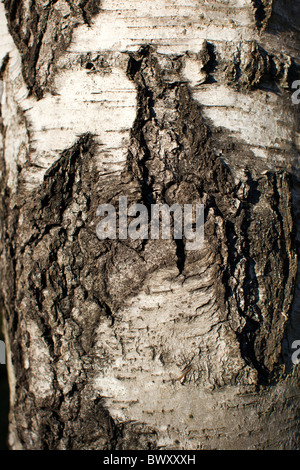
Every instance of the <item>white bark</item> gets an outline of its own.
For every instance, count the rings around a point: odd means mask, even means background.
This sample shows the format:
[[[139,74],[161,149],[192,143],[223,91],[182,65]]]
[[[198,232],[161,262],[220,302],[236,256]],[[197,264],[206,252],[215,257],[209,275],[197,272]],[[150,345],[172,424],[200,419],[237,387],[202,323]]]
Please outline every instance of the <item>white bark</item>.
[[[291,41],[283,31],[279,41],[267,25],[271,18],[271,2],[263,1],[265,15],[259,22],[252,1],[102,0],[99,12],[88,26],[83,20],[74,30],[67,49],[54,56],[51,49],[57,24],[70,26],[73,13],[67,2],[59,1],[52,7],[36,65],[36,80],[43,93],[37,97],[25,80],[21,54],[9,33],[2,3],[0,26],[3,91],[1,105],[3,123],[2,142],[6,184],[9,191],[8,212],[19,209],[13,226],[24,245],[14,269],[15,283],[20,286],[17,308],[9,305],[9,296],[3,292],[11,394],[10,441],[11,448],[107,448],[132,448],[195,449],[298,448],[296,411],[299,406],[299,369],[291,366],[291,343],[300,337],[300,281],[293,295],[297,267],[292,238],[291,194],[293,190],[296,223],[299,188],[288,186],[285,171],[296,175],[300,142],[296,107],[292,105],[289,79],[299,58],[299,28]],[[140,256],[139,245],[114,249],[122,254],[111,260],[108,252],[100,260],[96,237],[91,250],[78,235],[81,254],[86,261],[77,280],[65,257],[77,241],[76,226],[95,234],[97,218],[82,200],[87,193],[74,195],[58,223],[55,214],[40,238],[31,222],[27,201],[39,199],[60,163],[66,149],[75,148],[82,134],[93,134],[95,144],[91,160],[80,149],[85,174],[94,174],[97,182],[90,185],[94,192],[89,195],[93,208],[110,193],[110,185],[125,191],[133,201],[140,198],[138,183],[124,183],[129,150],[141,160],[135,134],[141,107],[139,84],[127,73],[130,57],[138,62],[140,49],[150,44],[165,84],[178,83],[190,90],[190,101],[200,105],[201,113],[212,134],[210,146],[215,155],[228,165],[238,191],[228,200],[226,192],[220,196],[234,220],[245,194],[252,191],[250,181],[254,181],[262,195],[248,214],[249,232],[255,242],[243,253],[244,229],[235,227],[239,257],[226,287],[221,272],[233,255],[230,250],[224,217],[213,207],[207,215],[205,246],[199,255],[185,254],[184,271],[178,268],[175,243],[167,241],[158,247],[151,240]],[[259,360],[272,374],[279,364],[279,376],[270,384],[261,383],[259,370],[242,352],[239,336],[245,325],[247,297],[243,285],[250,281],[246,266],[252,252],[258,258],[260,240],[263,262],[253,264],[257,286],[257,299],[251,302],[262,314],[253,317],[262,327],[266,345]],[[148,150],[161,161],[179,151],[180,146],[172,134],[172,124],[178,122],[178,109],[171,106],[180,85],[166,99],[156,95],[152,107],[156,116],[143,128]],[[115,435],[96,430],[88,440],[74,438],[75,428],[70,421],[74,384],[79,385],[84,412],[76,408],[89,437],[94,424],[87,412],[90,403],[100,402],[114,423]],[[55,416],[46,419],[53,439],[43,436],[42,416],[29,425],[27,416],[21,417],[20,392],[17,388],[20,368],[24,369],[26,397],[35,396],[33,409],[55,408],[59,390],[61,403]],[[45,263],[53,249],[60,226],[66,233],[66,243],[57,249],[56,268],[63,274],[72,304],[65,318],[56,294],[61,287],[41,280],[55,265]],[[288,270],[286,274],[280,258],[264,240],[267,222],[278,216]],[[22,347],[22,356],[17,356],[9,318],[13,309],[31,347]],[[105,317],[92,293],[100,281],[97,276],[105,263],[107,277],[104,282],[108,293],[102,298],[111,313]],[[166,170],[153,157],[146,170],[155,175],[154,194],[161,201]],[[30,278],[40,292],[42,300],[39,308],[23,288]],[[145,88],[155,90],[156,70],[153,64]],[[84,336],[85,322],[93,331],[92,346]],[[76,168],[73,185],[84,181],[83,170]],[[222,300],[227,287],[235,291],[235,299]],[[189,185],[174,188],[178,201]],[[31,210],[38,219],[44,208],[32,205]],[[45,323],[49,326],[52,345],[45,338]],[[8,266],[7,256],[3,250],[1,264]],[[206,190],[202,203],[208,201],[211,194]],[[34,318],[28,311],[36,308],[39,313]],[[37,2],[40,8],[47,8],[47,2]],[[32,277],[34,261],[39,267]],[[281,3],[275,2],[273,16]],[[274,278],[266,267],[269,261]],[[276,174],[274,186],[269,176]],[[58,310],[55,319],[53,311],[55,304]],[[204,125],[199,120],[199,134]],[[11,271],[4,267],[3,276]],[[36,318],[44,318],[42,326]]]

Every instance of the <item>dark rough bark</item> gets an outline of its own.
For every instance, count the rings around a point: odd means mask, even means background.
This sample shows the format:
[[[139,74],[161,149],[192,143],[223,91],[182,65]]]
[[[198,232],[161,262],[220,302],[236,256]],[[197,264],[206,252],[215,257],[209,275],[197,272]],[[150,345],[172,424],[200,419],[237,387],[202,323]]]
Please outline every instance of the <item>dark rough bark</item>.
[[[18,0],[5,0],[4,2],[7,12],[7,18],[10,32],[21,53],[22,57],[23,73],[24,79],[30,91],[38,98],[42,98],[53,73],[55,73],[55,63],[60,55],[69,45],[71,40],[73,28],[77,25],[84,22],[89,25],[93,16],[100,12],[100,0],[78,0],[64,1],[50,0],[46,2],[41,0],[31,0],[27,6],[28,11],[25,10],[26,3]]]
[[[48,449],[143,449],[159,447],[156,427],[145,422],[119,422],[111,416],[103,398],[95,395],[91,380],[115,358],[106,351],[100,358],[98,330],[108,322],[110,334],[122,345],[128,340],[122,329],[122,306],[139,294],[148,277],[164,269],[177,269],[174,278],[181,277],[185,281],[207,270],[210,282],[195,287],[209,294],[210,330],[201,336],[200,348],[193,347],[180,365],[185,375],[182,384],[216,391],[235,386],[250,399],[257,396],[267,405],[258,439],[244,441],[234,434],[238,446],[293,448],[299,447],[298,424],[299,382],[282,345],[293,303],[297,271],[296,229],[292,198],[297,182],[291,168],[273,167],[256,159],[251,152],[243,151],[243,161],[239,159],[239,142],[221,130],[207,124],[188,84],[182,80],[182,71],[190,54],[159,54],[148,45],[135,52],[127,53],[127,76],[134,83],[137,94],[137,114],[131,133],[126,166],[123,172],[105,180],[99,176],[95,162],[98,145],[93,135],[85,133],[48,169],[40,186],[32,192],[20,184],[15,195],[7,188],[5,163],[2,157],[1,212],[2,231],[1,248],[1,305],[5,318],[15,376],[17,380],[11,419],[16,440],[21,448]],[[109,202],[117,205],[119,194],[127,195],[129,204],[139,202],[149,207],[153,203],[186,204],[196,201],[205,205],[205,237],[209,242],[199,253],[185,250],[185,241],[98,241],[95,230],[95,214],[99,204]],[[98,11],[98,2],[66,2],[71,11],[64,21],[52,1],[43,7],[37,2],[31,2],[30,15],[25,17],[21,2],[6,2],[10,30],[22,56],[24,79],[31,93],[41,99],[48,88],[57,58],[70,42],[72,30],[79,18],[88,23]],[[206,42],[196,59],[202,62],[207,84],[217,78],[237,90],[249,90],[266,86],[288,88],[297,75],[297,65],[294,59],[286,61],[250,41],[241,60],[238,51],[232,64],[218,55],[211,43]],[[231,423],[230,417],[223,436],[206,430],[202,438],[198,437],[199,447],[228,447]],[[257,27],[264,30],[272,20],[272,1],[253,2]],[[48,27],[58,38],[52,56],[39,64],[39,53]],[[277,424],[284,436],[263,441],[264,430],[270,423]],[[47,393],[36,394],[32,387],[41,373],[45,375]],[[87,57],[80,64],[96,73],[100,58]],[[162,366],[170,360],[162,342],[156,345]],[[289,389],[288,402],[276,396],[278,384]],[[227,406],[237,407],[240,421],[246,405],[242,398]],[[223,158],[217,156],[216,147],[222,146]],[[230,351],[222,360],[224,343]],[[63,20],[67,26],[62,33]]]

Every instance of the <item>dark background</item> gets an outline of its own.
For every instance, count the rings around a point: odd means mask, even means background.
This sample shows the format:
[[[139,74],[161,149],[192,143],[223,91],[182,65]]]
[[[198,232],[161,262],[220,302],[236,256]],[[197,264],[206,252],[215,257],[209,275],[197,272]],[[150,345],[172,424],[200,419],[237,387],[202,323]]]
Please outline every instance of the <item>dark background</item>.
[[[7,380],[6,365],[0,365],[0,450],[4,450],[7,449],[7,437],[8,415],[8,385]],[[2,333],[0,330],[0,340],[5,340]],[[0,324],[2,324],[1,314],[0,316]]]

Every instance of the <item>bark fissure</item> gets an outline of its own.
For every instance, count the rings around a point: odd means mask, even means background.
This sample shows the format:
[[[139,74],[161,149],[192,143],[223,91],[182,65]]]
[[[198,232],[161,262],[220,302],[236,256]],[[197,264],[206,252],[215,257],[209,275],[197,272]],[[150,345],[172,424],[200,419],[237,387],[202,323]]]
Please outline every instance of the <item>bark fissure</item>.
[[[252,0],[252,2],[254,9],[255,19],[257,27],[261,30],[266,28],[268,24],[268,22],[272,13],[273,7],[273,0]]]

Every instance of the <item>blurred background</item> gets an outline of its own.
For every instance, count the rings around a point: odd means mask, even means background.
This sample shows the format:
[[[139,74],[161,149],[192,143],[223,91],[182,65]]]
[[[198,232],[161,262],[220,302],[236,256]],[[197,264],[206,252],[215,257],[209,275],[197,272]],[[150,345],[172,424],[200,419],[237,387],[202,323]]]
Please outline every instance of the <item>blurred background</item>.
[[[8,418],[8,405],[9,397],[7,377],[6,369],[5,365],[0,364],[0,450],[7,450],[7,440]],[[0,333],[0,340],[4,340],[3,334],[1,330]],[[0,313],[0,323],[2,326],[2,319]]]

